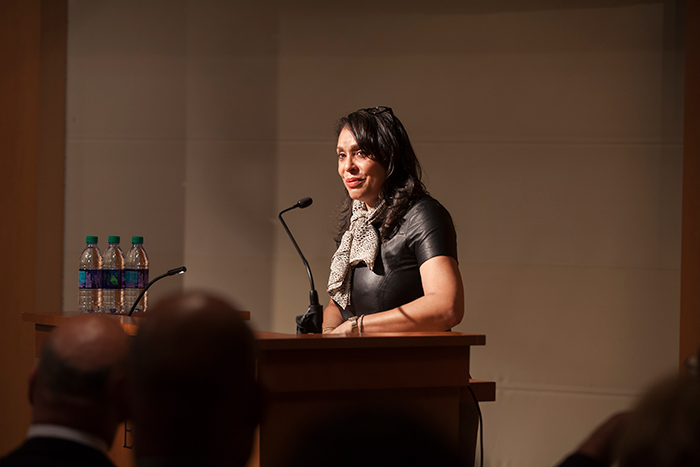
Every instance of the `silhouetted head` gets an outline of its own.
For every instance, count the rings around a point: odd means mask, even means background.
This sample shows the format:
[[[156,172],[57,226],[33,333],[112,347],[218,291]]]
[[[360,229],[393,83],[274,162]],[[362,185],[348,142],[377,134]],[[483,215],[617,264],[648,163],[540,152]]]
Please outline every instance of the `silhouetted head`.
[[[95,314],[85,314],[69,319],[50,333],[44,343],[39,363],[30,379],[30,400],[33,406],[33,423],[63,425],[96,435],[110,445],[113,441],[117,425],[126,418],[126,374],[130,340],[118,322],[107,317]]]
[[[132,359],[133,367],[132,393],[135,448],[137,457],[173,458],[206,462],[212,465],[245,465],[251,451],[254,432],[260,417],[260,393],[255,374],[255,348],[253,335],[241,318],[239,312],[226,302],[202,292],[191,292],[172,296],[157,303],[148,313],[136,337]]]
[[[675,376],[664,380],[651,389],[642,399],[629,418],[619,443],[619,467],[688,467],[700,465],[700,379],[695,376],[677,377]]]

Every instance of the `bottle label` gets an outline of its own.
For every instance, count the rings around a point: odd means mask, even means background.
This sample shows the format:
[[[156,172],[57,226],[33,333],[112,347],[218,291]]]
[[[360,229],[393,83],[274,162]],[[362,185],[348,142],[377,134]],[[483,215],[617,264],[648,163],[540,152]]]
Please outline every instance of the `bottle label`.
[[[98,289],[102,287],[102,270],[96,269],[79,269],[79,289]]]
[[[123,284],[122,269],[102,269],[103,273],[102,284],[104,289],[118,289],[123,288]]]
[[[125,269],[124,274],[125,272],[124,284],[125,288],[145,288],[148,283],[148,269]]]

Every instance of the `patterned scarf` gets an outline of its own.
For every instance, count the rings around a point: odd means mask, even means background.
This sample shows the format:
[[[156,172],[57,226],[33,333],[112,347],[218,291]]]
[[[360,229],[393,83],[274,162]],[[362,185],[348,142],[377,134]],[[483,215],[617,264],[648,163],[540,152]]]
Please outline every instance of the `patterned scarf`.
[[[372,271],[380,243],[379,233],[371,224],[383,214],[386,206],[383,199],[372,208],[365,210],[363,201],[355,200],[352,206],[352,214],[349,227],[343,235],[339,246],[332,259],[327,292],[338,305],[344,309],[350,304],[352,268],[363,261]]]

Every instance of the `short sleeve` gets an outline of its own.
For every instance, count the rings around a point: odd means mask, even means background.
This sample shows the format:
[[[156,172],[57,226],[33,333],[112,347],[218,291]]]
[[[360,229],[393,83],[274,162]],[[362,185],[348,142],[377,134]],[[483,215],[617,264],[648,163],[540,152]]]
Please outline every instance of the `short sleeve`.
[[[406,217],[406,232],[409,248],[414,252],[418,265],[422,265],[427,260],[437,256],[449,256],[458,261],[456,233],[450,214],[439,202],[432,198],[426,197],[413,206]]]

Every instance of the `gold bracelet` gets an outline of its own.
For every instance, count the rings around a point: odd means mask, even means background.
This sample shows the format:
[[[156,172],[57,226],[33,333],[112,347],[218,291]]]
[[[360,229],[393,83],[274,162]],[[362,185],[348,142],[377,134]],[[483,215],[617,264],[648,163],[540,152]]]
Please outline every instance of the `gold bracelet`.
[[[360,316],[358,320],[358,324],[359,334],[362,335],[363,331],[363,320],[365,315],[364,314]]]
[[[359,332],[358,324],[357,322],[358,318],[357,316],[353,316],[348,319],[348,320],[351,324],[352,328],[351,329],[351,333],[354,333]]]
[[[322,333],[326,333],[334,330],[335,328],[336,330],[336,326],[327,326],[322,329]]]

